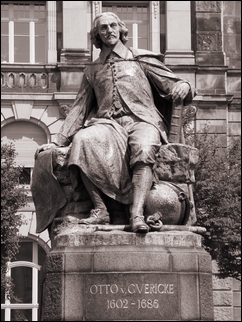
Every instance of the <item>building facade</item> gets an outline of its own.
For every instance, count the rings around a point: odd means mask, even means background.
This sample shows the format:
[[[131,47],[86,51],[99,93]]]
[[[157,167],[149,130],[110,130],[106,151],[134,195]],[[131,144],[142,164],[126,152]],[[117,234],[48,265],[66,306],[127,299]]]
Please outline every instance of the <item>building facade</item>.
[[[102,12],[109,11],[115,12],[126,24],[129,30],[128,46],[141,48],[164,54],[164,63],[178,75],[190,81],[198,89],[198,94],[193,103],[198,108],[194,121],[194,131],[201,131],[205,125],[209,125],[209,134],[217,133],[223,146],[228,146],[230,136],[241,136],[241,94],[240,90],[241,70],[241,1],[1,1],[1,106],[2,142],[14,141],[17,153],[16,163],[24,167],[24,176],[21,183],[24,184],[29,197],[28,205],[19,211],[27,220],[25,225],[21,227],[20,234],[24,237],[16,261],[10,264],[10,273],[16,282],[16,295],[22,299],[22,303],[10,303],[2,298],[2,321],[12,321],[17,310],[25,310],[27,320],[36,321],[40,320],[39,310],[41,298],[41,270],[46,254],[52,249],[47,230],[39,235],[35,233],[36,222],[35,210],[30,191],[31,174],[34,166],[34,154],[37,147],[42,144],[51,142],[54,136],[58,132],[77,93],[86,64],[95,60],[100,52],[91,45],[89,33],[95,16]],[[214,297],[215,320],[240,320],[240,285],[231,280],[226,280],[224,285],[214,280]]]

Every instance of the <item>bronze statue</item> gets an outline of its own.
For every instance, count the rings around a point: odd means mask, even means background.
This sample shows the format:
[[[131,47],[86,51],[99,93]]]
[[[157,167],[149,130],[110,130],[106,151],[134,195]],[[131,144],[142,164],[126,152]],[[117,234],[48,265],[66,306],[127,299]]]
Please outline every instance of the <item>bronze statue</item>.
[[[144,217],[144,206],[147,195],[153,184],[158,181],[155,167],[160,147],[169,143],[168,135],[171,119],[171,109],[172,103],[189,105],[192,101],[196,94],[196,90],[189,82],[178,77],[162,63],[162,55],[145,50],[128,48],[126,44],[128,37],[128,31],[124,23],[114,13],[106,12],[96,16],[91,33],[91,38],[94,45],[101,50],[99,58],[85,68],[80,89],[72,107],[53,143],[42,145],[37,149],[35,158],[50,148],[71,145],[68,166],[71,176],[73,188],[77,190],[82,181],[94,205],[89,217],[81,220],[81,224],[106,224],[110,222],[110,217],[103,197],[107,196],[121,203],[129,206],[131,232],[147,233],[149,229]],[[47,172],[51,172],[51,164]],[[54,181],[52,189],[56,189]]]

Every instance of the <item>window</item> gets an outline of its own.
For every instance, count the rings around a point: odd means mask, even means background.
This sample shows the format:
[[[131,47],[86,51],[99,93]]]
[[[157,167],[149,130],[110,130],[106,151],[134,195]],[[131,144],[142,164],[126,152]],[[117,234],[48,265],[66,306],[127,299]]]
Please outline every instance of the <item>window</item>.
[[[28,167],[24,167],[20,175],[19,180],[19,184],[22,185],[30,185],[31,177],[31,172],[32,168]]]
[[[33,123],[25,121],[18,121],[7,124],[3,128],[2,126],[1,137],[3,143],[13,142],[17,153],[15,160],[16,165],[24,168],[19,178],[19,185],[25,185],[25,189],[29,189],[30,193],[30,186],[32,174],[33,169],[35,160],[34,155],[37,148],[41,145],[47,143],[47,139],[45,131],[37,125]]]
[[[1,63],[46,63],[46,8],[45,1],[1,1]]]
[[[35,241],[26,238],[20,245],[19,251],[16,257],[16,261],[9,263],[9,268],[8,275],[12,278],[14,285],[14,294],[17,299],[10,301],[3,295],[1,301],[1,321],[40,321],[40,309],[39,311],[41,301],[42,283],[43,278],[41,268],[44,264],[46,256],[46,251]]]
[[[26,169],[25,174],[27,177],[27,168],[33,168],[35,160],[34,155],[37,148],[41,145],[47,143],[47,139],[45,131],[38,125],[34,123],[26,121],[21,120],[7,124],[2,128],[1,133],[1,138],[3,143],[7,143],[12,142],[14,144],[17,154],[15,161],[17,166],[24,166]]]
[[[142,0],[138,5],[134,5],[122,3],[115,5],[110,4],[103,1],[102,12],[113,12],[123,21],[124,21],[129,31],[129,39],[128,43],[131,48],[136,46],[133,44],[137,44],[137,48],[146,49],[148,50],[150,46],[149,41],[149,10],[148,3],[141,4]]]

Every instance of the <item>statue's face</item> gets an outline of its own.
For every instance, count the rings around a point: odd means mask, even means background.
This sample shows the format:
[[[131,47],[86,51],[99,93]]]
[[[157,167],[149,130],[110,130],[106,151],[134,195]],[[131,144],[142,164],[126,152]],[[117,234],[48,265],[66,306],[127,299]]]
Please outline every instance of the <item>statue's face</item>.
[[[104,15],[99,18],[97,22],[98,32],[102,41],[104,45],[104,46],[111,47],[111,48],[115,46],[119,40],[120,36],[120,28],[117,21],[115,17],[108,15]]]

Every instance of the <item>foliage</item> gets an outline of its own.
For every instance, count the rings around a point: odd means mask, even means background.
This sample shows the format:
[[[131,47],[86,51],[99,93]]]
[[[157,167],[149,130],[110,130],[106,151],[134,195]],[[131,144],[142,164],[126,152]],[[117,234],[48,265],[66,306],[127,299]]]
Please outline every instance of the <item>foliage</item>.
[[[18,236],[19,227],[23,224],[23,220],[20,214],[17,214],[18,209],[26,205],[27,199],[26,193],[24,192],[24,188],[19,186],[18,179],[23,169],[15,164],[16,151],[13,143],[1,143],[1,292],[8,291],[11,297],[11,279],[6,278],[7,266],[7,262],[13,260],[19,248],[19,234]]]
[[[196,135],[195,144],[199,151],[200,157],[195,171],[196,181],[194,185],[194,198],[196,207],[197,219],[196,225],[204,226],[207,230],[204,236],[203,243],[205,248],[210,254],[212,258],[218,263],[219,271],[219,278],[232,277],[241,281],[241,138],[235,139],[230,137],[230,143],[228,148],[224,148],[219,144],[217,135],[208,135],[206,128],[203,133]]]

